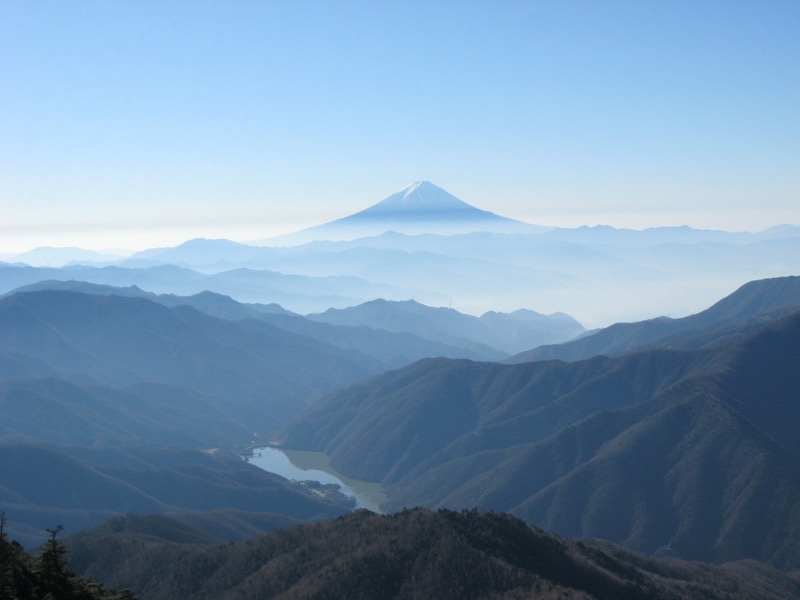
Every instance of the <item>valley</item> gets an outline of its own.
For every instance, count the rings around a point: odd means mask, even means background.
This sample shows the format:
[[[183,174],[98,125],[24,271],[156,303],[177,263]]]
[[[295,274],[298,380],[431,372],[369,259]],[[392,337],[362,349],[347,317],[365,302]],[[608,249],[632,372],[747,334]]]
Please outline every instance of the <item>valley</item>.
[[[177,597],[167,581],[158,590],[146,582],[160,562],[190,555],[174,575],[177,586],[197,585],[192,598],[299,592],[325,583],[355,598],[383,577],[400,591],[413,577],[425,577],[432,589],[457,588],[411,560],[423,544],[434,544],[430,562],[485,578],[488,588],[515,598],[523,589],[552,590],[565,597],[651,597],[725,597],[730,581],[752,598],[800,597],[794,572],[800,569],[800,276],[800,230],[790,227],[750,235],[672,228],[642,231],[538,228],[469,209],[430,183],[408,189],[353,220],[367,237],[347,239],[350,220],[304,233],[290,246],[250,246],[222,240],[193,240],[175,248],[153,249],[107,264],[76,264],[53,267],[0,263],[0,501],[5,535],[32,550],[47,539],[47,529],[63,524],[74,572],[150,598]],[[298,551],[309,560],[293,574],[280,570]],[[377,537],[366,546],[346,531],[362,529]],[[540,563],[545,546],[558,554],[557,565]],[[446,552],[464,552],[468,562],[450,565]],[[335,577],[318,563],[336,564],[346,578]],[[193,563],[217,565],[206,576]]]
[[[362,508],[378,513],[382,512],[380,507],[387,499],[380,484],[351,479],[339,473],[330,466],[327,456],[323,453],[283,450],[267,447],[254,449],[252,456],[247,457],[248,462],[270,473],[276,474],[291,480],[322,484],[323,492],[316,488],[318,493],[324,494],[325,485],[337,487],[339,492],[354,499],[356,508]]]
[[[499,2],[0,0],[0,600],[800,600],[800,0],[671,2],[512,0]]]

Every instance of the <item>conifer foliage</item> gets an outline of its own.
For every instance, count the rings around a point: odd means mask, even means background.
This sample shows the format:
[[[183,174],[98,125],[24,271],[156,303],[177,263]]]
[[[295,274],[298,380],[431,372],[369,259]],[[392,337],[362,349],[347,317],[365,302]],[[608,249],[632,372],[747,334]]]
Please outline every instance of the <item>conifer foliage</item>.
[[[17,541],[8,541],[5,531],[6,518],[4,513],[0,513],[0,600],[137,600],[129,590],[119,592],[107,589],[89,579],[78,577],[67,568],[65,559],[66,549],[57,536],[63,528],[59,526],[54,529],[48,529],[49,537],[35,558],[30,556]]]

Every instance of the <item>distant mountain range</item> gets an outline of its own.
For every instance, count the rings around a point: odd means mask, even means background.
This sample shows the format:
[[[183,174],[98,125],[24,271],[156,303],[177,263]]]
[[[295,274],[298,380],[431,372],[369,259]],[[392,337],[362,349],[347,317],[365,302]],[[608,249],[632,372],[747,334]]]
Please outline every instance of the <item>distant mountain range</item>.
[[[641,347],[692,347],[707,344],[718,344],[729,335],[738,335],[761,326],[764,321],[797,310],[800,305],[800,275],[750,282],[707,309],[699,313],[678,319],[664,317],[633,323],[618,323],[567,343],[541,346],[518,354],[504,361],[508,363],[530,362],[549,359],[578,360],[597,355],[617,356]]]
[[[490,312],[478,317],[463,314],[448,308],[430,308],[414,301],[393,302],[380,299],[346,309],[332,309],[320,314],[307,315],[310,320],[338,325],[358,326],[362,325],[381,330],[411,333],[423,338],[462,346],[466,342],[483,344],[507,352],[544,345],[547,339],[551,339],[556,343],[565,341],[582,334],[585,330],[576,320],[563,313],[544,315],[529,310],[518,310],[509,314]]]
[[[242,302],[290,306],[297,310],[312,312],[332,307],[344,307],[359,303],[364,298],[404,296],[405,293],[392,286],[373,284],[363,279],[349,276],[339,277],[312,277],[300,275],[289,275],[262,269],[237,268],[218,273],[203,273],[184,267],[168,264],[144,267],[106,266],[102,267],[77,265],[60,269],[0,264],[0,294],[5,294],[23,286],[46,280],[81,281],[118,287],[134,286],[158,294],[194,295],[207,291],[228,295]]]
[[[331,308],[347,308],[380,298],[396,301],[413,299],[430,306],[451,306],[464,313],[478,315],[493,311],[510,313],[523,308],[546,314],[564,312],[591,328],[661,316],[680,316],[695,313],[748,281],[770,277],[796,275],[800,270],[800,227],[782,226],[756,233],[697,230],[686,227],[653,228],[640,231],[601,226],[570,229],[545,229],[520,223],[468,205],[428,181],[413,185],[360,212],[320,226],[290,239],[270,239],[253,246],[226,240],[193,239],[173,248],[153,248],[100,265],[101,257],[69,249],[48,249],[7,259],[39,265],[0,264],[0,294],[43,279],[80,280],[123,287],[136,285],[150,292],[193,295],[207,290],[227,295],[243,303],[278,304],[298,314],[319,313]],[[354,224],[363,226],[356,235],[327,235]],[[89,264],[57,268],[77,259]]]
[[[304,232],[315,240],[273,240],[268,247],[196,238],[173,248],[153,248],[113,262],[79,249],[42,249],[21,257],[41,266],[0,262],[0,510],[8,518],[3,530],[30,546],[42,541],[45,528],[64,524],[72,531],[110,519],[86,538],[85,568],[98,568],[118,549],[152,575],[160,564],[174,564],[174,544],[193,543],[191,564],[206,565],[213,554],[222,574],[241,576],[261,595],[263,561],[248,563],[255,571],[230,566],[262,543],[212,545],[303,522],[343,515],[354,503],[331,487],[287,480],[259,470],[241,458],[251,447],[281,441],[289,448],[321,451],[343,475],[382,484],[388,511],[412,507],[499,510],[570,537],[599,537],[648,554],[718,562],[753,558],[783,569],[800,568],[800,368],[800,227],[784,226],[757,233],[735,233],[676,227],[637,231],[600,227],[544,230],[476,208],[423,181],[347,218]],[[383,519],[365,514],[264,539],[274,550],[289,539],[297,550],[275,552],[276,563],[297,567],[283,591],[300,593],[322,582],[338,590],[344,580],[314,568],[318,556],[344,573],[387,573],[398,586],[427,578],[435,590],[461,590],[407,559],[433,540],[466,563],[435,563],[463,574],[475,571],[487,586],[511,573],[514,584],[485,591],[518,598],[532,581],[545,593],[587,598],[601,586],[607,597],[670,597],[663,579],[677,572],[676,564],[636,557],[604,542],[556,543],[547,546],[581,574],[578,582],[531,569],[545,537],[506,516],[407,510]],[[762,565],[740,563],[733,567],[680,571],[712,578],[683,585],[684,596],[713,598],[729,568],[746,597],[785,596],[787,582]],[[173,580],[237,594],[245,589],[194,565]],[[350,545],[354,554],[300,544],[309,530]],[[386,543],[394,550],[413,548],[389,565]],[[363,543],[362,528],[383,540],[365,548]],[[404,540],[395,534],[403,527],[415,533]],[[425,538],[426,526],[443,537]]]
[[[434,359],[384,374],[330,395],[289,425],[283,437],[286,448],[325,451],[336,469],[350,477],[383,482],[389,497],[388,509],[417,505],[457,508],[476,506],[511,512],[533,523],[569,536],[601,537],[647,553],[711,561],[757,558],[784,567],[800,564],[800,523],[793,517],[800,508],[800,368],[800,303],[796,277],[753,283],[709,312],[744,315],[745,333],[696,348],[682,349],[674,339],[671,349],[639,350],[613,358],[598,356],[571,363],[549,361],[504,365]],[[791,296],[796,310],[783,318],[775,305],[788,309]],[[756,312],[764,318],[753,332],[749,320]],[[698,318],[695,333],[716,324]]]
[[[254,320],[271,323],[279,328],[359,354],[359,360],[366,364],[379,363],[385,368],[402,366],[420,358],[436,356],[482,360],[499,360],[518,350],[570,339],[586,331],[579,323],[565,314],[542,315],[533,311],[519,310],[509,314],[492,312],[478,318],[450,309],[428,307],[414,301],[397,302],[380,299],[341,311],[332,309],[320,314],[303,316],[287,311],[278,305],[246,304],[237,302],[229,297],[211,292],[203,292],[190,296],[148,293],[135,286],[123,288],[77,281],[45,280],[21,287],[11,293],[35,292],[60,290],[99,295],[137,297],[170,307],[190,306],[217,318],[238,321]]]
[[[317,394],[357,380],[377,371],[377,365],[355,351],[345,351],[261,322],[236,322],[215,318],[187,306],[168,307],[142,298],[79,293],[59,290],[15,293],[0,300],[0,357],[17,361],[26,357],[33,370],[35,360],[50,367],[42,372],[81,383],[119,387],[148,383],[185,388],[199,394],[224,400],[229,416],[248,424],[248,429],[265,435],[307,406]]]

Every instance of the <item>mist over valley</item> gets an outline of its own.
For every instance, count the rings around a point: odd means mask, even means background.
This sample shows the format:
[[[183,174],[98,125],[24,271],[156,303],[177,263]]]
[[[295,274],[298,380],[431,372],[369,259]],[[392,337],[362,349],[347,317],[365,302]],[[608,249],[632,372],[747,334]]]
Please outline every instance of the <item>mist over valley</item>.
[[[146,597],[228,597],[246,584],[265,598],[290,589],[300,597],[316,588],[309,574],[335,563],[348,577],[365,568],[364,584],[353,589],[333,574],[326,585],[341,591],[373,589],[372,577],[389,577],[396,592],[423,572],[413,558],[424,543],[431,549],[428,590],[448,587],[430,569],[461,569],[457,589],[560,590],[569,597],[651,597],[683,581],[683,597],[722,597],[732,581],[755,598],[800,597],[800,584],[788,574],[800,568],[800,270],[800,227],[786,226],[750,234],[683,228],[629,230],[606,227],[555,229],[525,224],[471,206],[430,183],[421,181],[350,217],[256,244],[200,239],[110,260],[70,248],[21,254],[0,265],[0,507],[4,515],[3,535],[33,549],[47,540],[47,529],[62,524],[73,570]],[[314,452],[339,479],[319,482],[298,467],[270,474],[251,453]],[[181,567],[159,587],[148,583],[162,562],[183,551],[194,561],[213,561],[217,576]],[[369,514],[339,480],[366,482],[381,500]],[[300,548],[310,562],[291,576],[272,570]],[[472,557],[475,580],[447,552]],[[392,569],[376,557],[392,555]],[[352,538],[361,528],[374,538]],[[258,554],[265,562],[244,568]],[[255,575],[263,564],[271,576]]]

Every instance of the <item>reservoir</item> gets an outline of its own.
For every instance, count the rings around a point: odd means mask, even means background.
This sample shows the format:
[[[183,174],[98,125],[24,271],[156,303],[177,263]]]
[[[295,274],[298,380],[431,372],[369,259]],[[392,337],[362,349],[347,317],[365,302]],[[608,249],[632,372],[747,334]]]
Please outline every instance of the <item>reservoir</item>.
[[[387,499],[380,484],[356,480],[345,477],[330,467],[327,455],[317,452],[296,451],[265,447],[253,449],[252,456],[247,457],[248,462],[266,471],[277,474],[290,480],[303,481],[311,480],[324,484],[335,484],[340,486],[341,493],[354,498],[358,508],[364,508],[381,514],[380,504]]]

